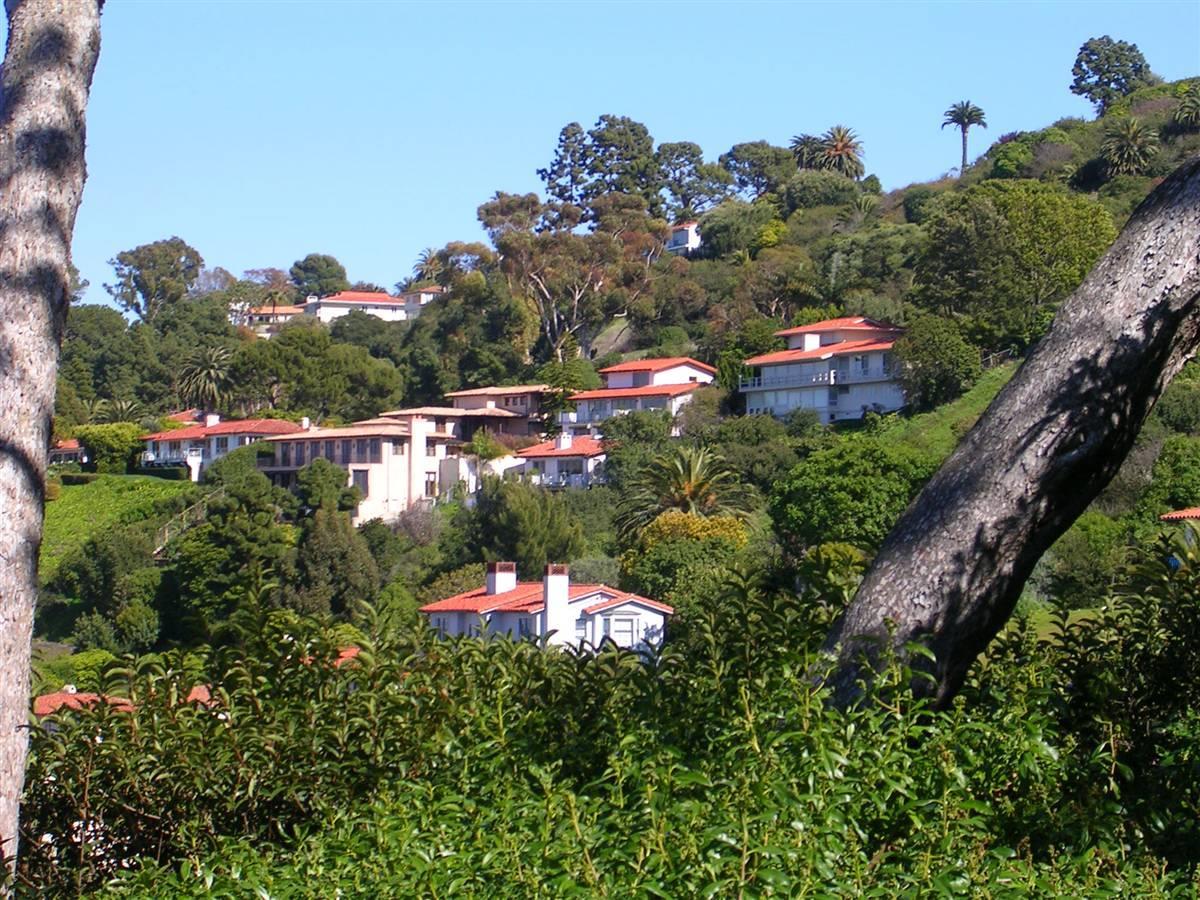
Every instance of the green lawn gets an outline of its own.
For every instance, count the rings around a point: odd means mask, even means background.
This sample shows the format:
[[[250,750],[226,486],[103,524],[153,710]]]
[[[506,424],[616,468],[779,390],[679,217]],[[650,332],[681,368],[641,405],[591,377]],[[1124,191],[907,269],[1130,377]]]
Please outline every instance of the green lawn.
[[[930,412],[895,420],[888,425],[885,433],[888,439],[944,458],[950,453],[1016,371],[1018,363],[1012,362],[987,370],[973,388],[957,400],[940,407]]]
[[[117,524],[138,519],[150,513],[158,501],[175,497],[195,488],[191,483],[140,476],[105,475],[86,485],[63,485],[59,498],[47,503],[43,538],[38,570],[43,581],[51,577],[64,557],[97,532]]]

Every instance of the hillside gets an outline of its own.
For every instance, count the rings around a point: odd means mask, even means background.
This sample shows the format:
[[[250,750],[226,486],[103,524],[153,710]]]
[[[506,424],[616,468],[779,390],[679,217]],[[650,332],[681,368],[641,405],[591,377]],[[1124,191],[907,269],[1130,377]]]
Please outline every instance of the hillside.
[[[154,514],[160,503],[182,497],[195,489],[189,482],[170,481],[151,477],[102,475],[90,483],[78,485],[64,485],[58,498],[46,504],[45,524],[39,560],[39,572],[43,581],[50,580],[65,557],[80,547],[91,537],[114,525],[141,520]]]

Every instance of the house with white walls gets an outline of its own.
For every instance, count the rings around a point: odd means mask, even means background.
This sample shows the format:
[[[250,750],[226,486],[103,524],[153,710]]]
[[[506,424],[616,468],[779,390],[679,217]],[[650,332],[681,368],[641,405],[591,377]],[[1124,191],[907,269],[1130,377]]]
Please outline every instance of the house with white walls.
[[[599,426],[605,419],[633,411],[650,410],[667,410],[674,419],[682,407],[690,402],[695,390],[713,382],[717,369],[687,357],[645,359],[626,362],[602,369],[599,373],[605,380],[605,388],[577,392],[569,398],[575,405],[575,410],[561,414],[560,420],[563,430],[578,435],[600,436]]]
[[[697,221],[685,221],[672,226],[665,246],[666,252],[678,255],[689,255],[698,249],[701,243],[701,237],[699,231],[699,225]]]
[[[667,620],[675,611],[670,606],[602,584],[572,584],[567,565],[547,565],[541,582],[517,582],[516,567],[510,562],[489,562],[483,586],[420,607],[432,627],[445,636],[488,636],[540,640],[556,646],[599,646],[607,640],[626,649],[649,650],[661,645]]]
[[[268,338],[275,334],[286,324],[296,318],[305,314],[305,307],[301,305],[268,305],[249,308],[239,315],[239,319],[236,323],[250,329],[256,337]]]
[[[606,458],[605,449],[601,441],[589,435],[576,436],[564,431],[553,439],[518,451],[515,456],[524,463],[520,472],[533,484],[551,488],[583,488],[605,483],[604,463]]]
[[[222,421],[218,414],[206,414],[201,420],[177,429],[145,434],[141,438],[147,445],[139,460],[144,467],[172,466],[186,466],[194,483],[209,465],[237,448],[274,436],[294,434],[303,430],[302,425],[279,419],[255,419]],[[183,417],[191,412],[178,414]]]
[[[309,296],[303,304],[305,314],[309,315],[326,324],[355,310],[371,315],[386,321],[407,321],[417,317],[429,303],[446,293],[446,289],[438,284],[394,295],[384,292],[344,291],[323,297]]]
[[[551,389],[545,383],[507,386],[490,386],[454,391],[446,394],[453,407],[460,410],[495,409],[513,413],[514,417],[496,422],[496,429],[501,433],[525,436],[540,434],[541,428],[540,414],[543,395]]]
[[[768,414],[783,418],[798,409],[814,410],[822,423],[862,418],[867,411],[888,412],[902,408],[905,403],[892,350],[903,329],[862,316],[836,318],[776,332],[788,341],[787,349],[760,355],[746,360],[745,364],[753,372],[740,380],[739,390],[745,397],[747,414]]]

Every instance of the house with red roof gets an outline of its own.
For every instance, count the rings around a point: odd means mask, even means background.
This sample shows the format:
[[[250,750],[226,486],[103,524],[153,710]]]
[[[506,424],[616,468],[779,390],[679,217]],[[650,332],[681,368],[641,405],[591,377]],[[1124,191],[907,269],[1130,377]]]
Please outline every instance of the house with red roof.
[[[386,321],[406,321],[417,317],[429,303],[446,293],[446,288],[439,285],[433,285],[394,295],[383,292],[357,291],[349,290],[323,297],[309,296],[303,305],[304,313],[313,317],[326,324],[353,311],[358,310]]]
[[[701,237],[699,231],[699,223],[695,221],[685,221],[672,226],[664,249],[669,253],[688,256],[699,248],[701,243]]]
[[[605,483],[604,466],[606,456],[604,446],[600,440],[589,435],[575,436],[565,430],[553,439],[518,451],[516,455],[524,463],[521,471],[531,483],[551,488],[563,488],[570,487],[583,488]]]
[[[787,340],[787,348],[747,359],[745,364],[754,371],[740,380],[739,391],[746,397],[747,414],[769,414],[781,418],[799,409],[814,410],[822,423],[862,418],[867,411],[888,412],[904,407],[905,399],[898,380],[892,349],[903,330],[895,326],[862,316],[832,319],[775,332]]]
[[[628,361],[599,370],[605,381],[605,388],[577,392],[569,398],[575,405],[575,411],[561,414],[562,429],[580,435],[600,436],[599,426],[606,419],[632,411],[647,410],[668,410],[673,418],[691,399],[696,390],[713,382],[717,369],[687,357],[670,357]]]
[[[483,586],[420,607],[432,627],[445,636],[490,636],[539,640],[559,646],[599,645],[608,640],[623,648],[647,650],[661,645],[667,620],[674,612],[671,606],[601,584],[572,584],[567,565],[547,565],[541,582],[518,582],[514,563],[508,562],[489,562]]]
[[[190,471],[191,481],[198,481],[205,468],[234,449],[274,436],[301,432],[304,426],[278,419],[256,419],[221,421],[220,415],[208,414],[198,421],[180,428],[143,435],[141,439],[146,442],[146,449],[141,456],[142,466],[186,466]]]

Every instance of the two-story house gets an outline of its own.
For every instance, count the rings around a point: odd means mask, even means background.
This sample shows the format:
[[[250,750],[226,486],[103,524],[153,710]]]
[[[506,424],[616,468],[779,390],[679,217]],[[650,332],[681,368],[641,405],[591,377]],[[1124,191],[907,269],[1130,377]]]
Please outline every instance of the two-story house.
[[[555,646],[599,645],[607,640],[623,648],[648,650],[661,644],[667,619],[675,611],[670,606],[602,584],[571,584],[567,565],[547,565],[542,582],[517,582],[515,565],[509,561],[488,563],[484,586],[420,607],[432,626],[445,636],[488,636],[542,639]]]
[[[541,422],[539,416],[543,396],[550,388],[544,384],[531,385],[491,386],[456,391],[445,394],[455,409],[466,410],[495,409],[514,414],[515,418],[507,418],[496,422],[495,428],[502,433],[524,436],[540,434]]]
[[[606,457],[605,449],[601,441],[588,435],[575,436],[565,430],[553,439],[518,451],[516,457],[523,462],[522,472],[531,483],[549,488],[586,487],[605,483],[604,464]]]
[[[599,370],[605,381],[605,388],[578,392],[569,398],[575,405],[575,411],[562,414],[561,421],[563,429],[577,435],[599,436],[599,426],[605,419],[632,411],[649,410],[668,410],[673,418],[698,389],[712,382],[716,374],[715,368],[687,357],[645,359],[626,362]]]
[[[445,293],[446,289],[442,286],[434,285],[395,295],[384,292],[344,291],[323,297],[309,296],[303,305],[304,312],[326,324],[353,311],[358,310],[386,321],[406,321],[417,317],[428,304]]]
[[[305,314],[305,307],[301,305],[269,305],[258,307],[252,307],[245,311],[241,324],[250,329],[257,337],[268,338],[275,334],[285,325],[297,317]]]
[[[208,414],[202,420],[177,429],[143,435],[141,439],[146,442],[146,450],[140,455],[143,466],[187,466],[192,481],[198,481],[203,471],[213,462],[239,447],[274,436],[294,434],[303,430],[303,426],[288,421],[276,419],[257,419],[221,421],[220,415]]]
[[[698,249],[701,243],[701,238],[697,221],[686,221],[672,226],[665,246],[666,252],[678,255],[689,255]]]
[[[747,413],[783,417],[798,409],[815,410],[823,423],[860,418],[868,411],[888,412],[904,407],[905,399],[899,383],[892,348],[903,329],[864,317],[842,317],[776,332],[787,340],[788,348],[747,359],[746,364],[754,373],[740,380],[739,391],[745,396]]]

